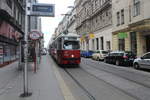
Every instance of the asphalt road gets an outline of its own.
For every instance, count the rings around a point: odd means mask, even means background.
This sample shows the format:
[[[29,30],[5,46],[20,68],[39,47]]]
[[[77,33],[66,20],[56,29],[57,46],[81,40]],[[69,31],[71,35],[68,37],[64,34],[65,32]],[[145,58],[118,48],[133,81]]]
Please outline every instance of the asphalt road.
[[[59,70],[68,87],[69,87],[76,100],[149,100],[150,96],[150,73],[148,72],[139,71],[129,67],[125,67],[112,65],[103,63],[104,62],[95,61],[90,59],[82,58],[82,61],[79,68],[75,67],[69,67],[65,68],[65,70],[61,67],[57,67]],[[94,98],[89,98],[91,97],[88,95],[90,95]],[[71,76],[69,75],[68,74],[68,73],[72,75]],[[71,78],[73,77],[74,79]],[[67,73],[66,71],[67,69]]]

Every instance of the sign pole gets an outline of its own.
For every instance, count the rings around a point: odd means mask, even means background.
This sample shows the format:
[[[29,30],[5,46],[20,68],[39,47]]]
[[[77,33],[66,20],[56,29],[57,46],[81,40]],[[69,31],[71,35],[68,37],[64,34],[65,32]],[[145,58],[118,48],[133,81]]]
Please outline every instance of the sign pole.
[[[30,23],[30,15],[31,16],[43,16],[54,17],[54,12],[55,8],[53,4],[40,4],[36,3],[31,5],[33,7],[29,7],[31,8],[30,13],[29,15],[28,12],[28,0],[26,0],[26,9],[25,24],[25,37],[24,42],[25,40],[24,51],[24,63],[25,61],[24,68],[24,73],[23,77],[24,81],[24,93],[21,94],[20,97],[28,97],[32,95],[32,93],[29,93],[28,90],[28,70],[27,72],[28,64],[28,29],[30,29],[30,24],[29,25],[28,27],[28,23]],[[39,34],[36,34],[36,32],[33,32],[33,33],[29,35],[32,40],[32,37],[34,41],[35,40],[39,38]]]
[[[24,72],[23,76],[24,84],[24,92],[19,96],[22,97],[28,97],[32,95],[32,93],[29,93],[28,90],[28,74],[27,70],[28,64],[28,17],[29,17],[27,13],[28,13],[27,7],[28,1],[29,0],[26,0],[26,9],[25,22],[25,35],[24,42],[25,40],[24,53],[24,63],[25,61],[24,68]]]

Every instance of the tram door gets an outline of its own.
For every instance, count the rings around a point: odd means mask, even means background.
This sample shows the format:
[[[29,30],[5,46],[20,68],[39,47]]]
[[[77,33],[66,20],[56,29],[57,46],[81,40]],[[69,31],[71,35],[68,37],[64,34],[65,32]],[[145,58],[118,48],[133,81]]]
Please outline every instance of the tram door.
[[[147,52],[150,52],[150,35],[146,37],[146,44]]]

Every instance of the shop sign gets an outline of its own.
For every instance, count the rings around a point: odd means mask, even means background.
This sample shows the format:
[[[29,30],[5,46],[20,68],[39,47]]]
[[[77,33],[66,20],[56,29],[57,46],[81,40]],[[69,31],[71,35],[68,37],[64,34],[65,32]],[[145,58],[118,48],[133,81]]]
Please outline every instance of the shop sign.
[[[118,38],[121,39],[127,38],[127,33],[125,32],[121,32],[118,34]]]
[[[93,39],[95,37],[94,33],[90,33],[89,36],[90,39]]]

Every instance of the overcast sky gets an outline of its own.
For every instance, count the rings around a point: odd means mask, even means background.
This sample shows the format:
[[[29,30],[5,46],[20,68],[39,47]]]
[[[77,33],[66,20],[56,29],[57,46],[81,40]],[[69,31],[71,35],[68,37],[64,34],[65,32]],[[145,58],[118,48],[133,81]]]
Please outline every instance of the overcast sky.
[[[66,12],[70,10],[71,9],[66,7],[71,6],[73,6],[74,2],[74,0],[38,0],[40,4],[41,3],[46,3],[55,4],[55,17],[51,18],[53,17],[43,17],[42,20],[42,32],[44,33],[45,47],[47,47],[47,46],[52,34],[53,34],[55,29],[60,21],[62,20],[63,16],[60,14],[65,14]]]

